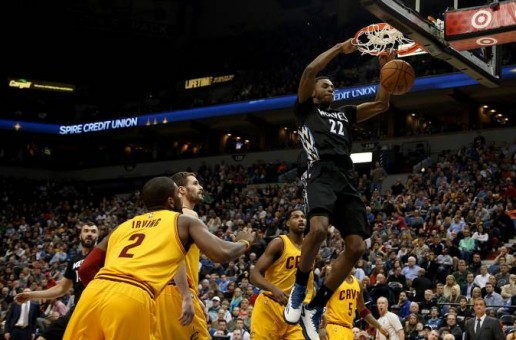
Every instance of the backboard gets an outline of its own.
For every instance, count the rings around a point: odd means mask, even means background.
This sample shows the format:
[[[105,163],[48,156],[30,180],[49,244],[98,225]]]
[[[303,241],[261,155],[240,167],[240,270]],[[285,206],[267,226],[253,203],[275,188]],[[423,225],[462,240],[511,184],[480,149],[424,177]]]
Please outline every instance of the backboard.
[[[482,59],[479,53],[475,53],[467,50],[460,51],[452,47],[450,43],[445,39],[444,29],[444,25],[438,25],[425,17],[419,13],[414,9],[408,7],[400,1],[396,0],[361,0],[361,4],[370,12],[384,22],[391,25],[400,31],[407,37],[417,42],[430,54],[434,57],[442,60],[468,75],[486,87],[498,87],[500,83],[501,57],[501,46],[496,46],[490,47],[488,52],[484,51]],[[443,13],[446,9],[447,8],[443,8]]]

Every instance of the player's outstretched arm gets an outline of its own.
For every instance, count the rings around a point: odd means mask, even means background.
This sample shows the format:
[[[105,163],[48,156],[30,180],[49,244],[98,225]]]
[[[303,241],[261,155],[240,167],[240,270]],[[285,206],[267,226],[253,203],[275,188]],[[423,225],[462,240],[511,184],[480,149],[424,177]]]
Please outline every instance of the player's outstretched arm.
[[[312,96],[315,84],[315,79],[318,73],[324,69],[331,60],[341,53],[348,54],[356,50],[356,46],[351,43],[352,38],[342,43],[339,43],[319,55],[307,66],[302,74],[298,90],[298,99],[301,104]]]
[[[284,243],[282,239],[278,237],[272,240],[268,245],[264,253],[260,257],[253,268],[251,269],[250,278],[251,283],[263,290],[270,291],[273,295],[274,299],[281,304],[286,305],[288,301],[288,296],[285,292],[266,280],[264,275],[266,270],[280,257],[283,251]]]
[[[368,102],[357,105],[357,123],[359,123],[369,119],[379,114],[388,110],[390,103],[390,95],[383,86],[379,84],[375,100],[371,102]],[[388,55],[379,55],[379,61],[380,69],[388,62],[394,59],[395,55],[393,53]]]
[[[180,239],[185,249],[188,247],[192,240],[208,258],[220,263],[225,263],[245,253],[250,248],[251,244],[254,240],[254,234],[245,230],[239,232],[236,238],[237,242],[230,242],[224,241],[209,232],[208,228],[201,220],[184,215],[180,215],[178,218],[178,229]]]
[[[24,292],[18,294],[14,297],[14,301],[20,304],[24,303],[29,300],[50,299],[58,298],[63,296],[72,288],[73,284],[72,280],[64,277],[58,281],[56,285],[48,289],[40,291],[36,291]]]

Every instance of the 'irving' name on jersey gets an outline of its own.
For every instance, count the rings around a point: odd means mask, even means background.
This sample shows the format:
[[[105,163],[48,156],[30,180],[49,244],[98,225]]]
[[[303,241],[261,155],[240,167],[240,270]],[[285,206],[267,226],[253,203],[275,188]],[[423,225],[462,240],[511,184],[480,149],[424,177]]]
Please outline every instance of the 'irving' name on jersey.
[[[137,220],[136,221],[132,221],[132,229],[143,228],[148,228],[155,227],[161,222],[161,218],[156,218],[158,219],[145,220],[141,221]]]

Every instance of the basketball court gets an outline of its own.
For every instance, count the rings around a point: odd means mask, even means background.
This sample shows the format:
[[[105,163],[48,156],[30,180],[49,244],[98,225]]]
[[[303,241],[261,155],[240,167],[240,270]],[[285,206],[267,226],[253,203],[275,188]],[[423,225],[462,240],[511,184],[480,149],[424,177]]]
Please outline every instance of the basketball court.
[[[410,7],[400,0],[361,0],[361,5],[378,18],[380,22],[388,24],[403,34],[403,38],[390,47],[399,50],[398,56],[400,57],[424,53],[428,53],[435,58],[441,59],[472,78],[482,85],[491,88],[500,87],[501,75],[501,57],[502,45],[516,41],[516,0],[502,1],[504,2],[493,1],[486,5],[475,7],[467,7],[467,1],[454,1],[455,8],[442,8],[443,18],[433,18],[419,12],[421,1],[432,1],[430,0],[416,0]],[[388,41],[393,41],[392,33],[386,35]],[[381,37],[383,31],[379,31],[375,37]]]

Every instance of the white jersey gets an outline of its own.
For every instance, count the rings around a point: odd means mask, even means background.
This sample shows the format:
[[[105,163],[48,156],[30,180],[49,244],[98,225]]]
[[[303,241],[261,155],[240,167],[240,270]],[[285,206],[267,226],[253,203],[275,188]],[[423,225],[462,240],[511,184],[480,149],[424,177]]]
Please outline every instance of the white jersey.
[[[399,340],[397,331],[403,330],[403,327],[398,316],[391,312],[387,311],[385,314],[378,319],[379,324],[386,329],[389,333],[389,340]],[[377,339],[386,340],[386,337],[377,331]]]

